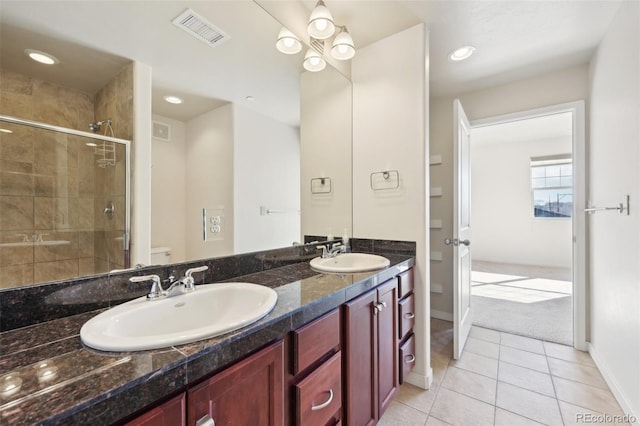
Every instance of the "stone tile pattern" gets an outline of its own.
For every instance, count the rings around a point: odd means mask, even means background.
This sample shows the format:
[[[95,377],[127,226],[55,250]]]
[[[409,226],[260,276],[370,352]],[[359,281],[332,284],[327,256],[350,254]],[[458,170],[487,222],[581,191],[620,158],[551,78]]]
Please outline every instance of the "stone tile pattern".
[[[272,312],[257,322],[234,332],[194,343],[156,350],[128,353],[114,353],[95,351],[83,346],[78,333],[82,324],[101,311],[95,310],[5,332],[0,334],[0,377],[15,375],[22,379],[22,385],[13,395],[3,395],[0,405],[0,424],[62,424],[66,425],[111,424],[145,410],[148,405],[184,390],[186,386],[228,366],[237,360],[284,336],[291,330],[336,308],[347,301],[414,265],[414,258],[390,254],[391,267],[382,271],[357,274],[321,274],[312,270],[306,261],[294,262],[292,254],[296,249],[302,257],[315,253],[314,247],[302,247],[208,261],[211,269],[198,283],[210,282],[209,276],[237,281],[250,281],[274,287],[278,294],[278,303]],[[116,303],[104,295],[116,290],[119,285],[129,286],[128,280],[122,281],[129,273],[80,282],[77,289],[91,288],[87,294],[63,283],[32,288],[53,288],[57,291],[44,296],[53,304],[66,302],[79,306],[95,298],[96,305]],[[194,264],[180,264],[143,271],[166,275]],[[56,374],[45,380],[38,376],[39,369],[56,367]],[[129,297],[141,288],[130,287]],[[253,270],[258,267],[265,268],[260,274]],[[21,302],[28,305],[32,299],[27,298]]]
[[[596,423],[601,424],[627,424],[622,411],[588,353],[575,350],[571,347],[473,326],[460,361],[451,359],[453,334],[452,323],[431,318],[431,356],[434,380],[430,390],[424,390],[408,384],[401,386],[394,401],[378,425],[496,425],[543,425],[557,426]],[[603,415],[619,416],[618,421],[613,417],[603,419]]]
[[[0,246],[0,289],[87,275],[124,267],[125,261],[121,238],[124,228],[124,178],[125,174],[124,147],[118,147],[115,166],[103,168],[97,166],[94,148],[86,146],[87,138],[2,122],[2,126],[14,133],[0,133],[0,243],[19,243],[39,235],[45,241],[68,241],[61,245],[28,245]],[[112,118],[116,137],[131,140],[132,134],[133,64],[129,64],[117,76],[95,95],[67,88],[6,70],[0,70],[0,114],[85,131],[95,117]],[[114,219],[110,221],[103,220],[103,210],[109,200],[117,207]]]

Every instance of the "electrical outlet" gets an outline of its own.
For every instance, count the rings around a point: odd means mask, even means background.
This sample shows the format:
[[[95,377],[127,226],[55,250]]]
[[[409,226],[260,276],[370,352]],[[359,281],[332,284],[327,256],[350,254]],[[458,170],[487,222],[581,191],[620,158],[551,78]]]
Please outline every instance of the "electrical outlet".
[[[224,207],[219,207],[217,208],[203,208],[203,240],[206,241],[224,240]]]

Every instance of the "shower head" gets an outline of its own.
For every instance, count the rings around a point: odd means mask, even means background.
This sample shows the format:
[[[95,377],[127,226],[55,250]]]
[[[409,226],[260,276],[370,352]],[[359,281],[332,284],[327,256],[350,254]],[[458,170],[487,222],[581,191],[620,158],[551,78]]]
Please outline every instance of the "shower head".
[[[111,125],[111,119],[106,119],[106,120],[94,122],[89,124],[89,126],[88,126],[90,130],[91,131],[95,133],[99,131],[100,130],[102,125],[105,124],[109,126]]]

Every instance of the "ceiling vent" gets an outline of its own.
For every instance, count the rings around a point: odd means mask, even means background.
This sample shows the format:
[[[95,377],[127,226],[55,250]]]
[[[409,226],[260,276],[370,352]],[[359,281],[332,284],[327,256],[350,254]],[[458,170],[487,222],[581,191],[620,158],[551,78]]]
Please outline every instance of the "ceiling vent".
[[[324,55],[324,40],[317,39],[313,37],[310,37],[310,43],[312,48],[317,51],[320,55]]]
[[[173,20],[173,24],[185,31],[191,35],[213,47],[215,47],[221,44],[230,38],[227,34],[204,19],[199,15],[190,9],[186,9],[185,11]]]

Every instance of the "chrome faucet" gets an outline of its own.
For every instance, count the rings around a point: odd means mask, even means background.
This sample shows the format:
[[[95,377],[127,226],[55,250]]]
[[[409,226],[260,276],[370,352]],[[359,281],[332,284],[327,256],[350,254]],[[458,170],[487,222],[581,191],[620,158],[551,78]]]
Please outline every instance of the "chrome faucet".
[[[153,281],[152,287],[150,291],[147,295],[147,300],[157,300],[163,297],[170,297],[179,294],[191,292],[195,290],[195,281],[191,274],[198,272],[202,272],[207,270],[208,266],[203,266],[189,269],[185,272],[185,276],[173,282],[173,277],[169,277],[170,287],[165,291],[162,286],[161,281],[158,275],[135,276],[129,279],[130,282],[138,282]]]
[[[341,253],[345,253],[347,249],[346,246],[338,242],[333,244],[329,250],[326,245],[321,245],[317,246],[317,250],[322,250],[321,258],[332,258],[336,256]]]

